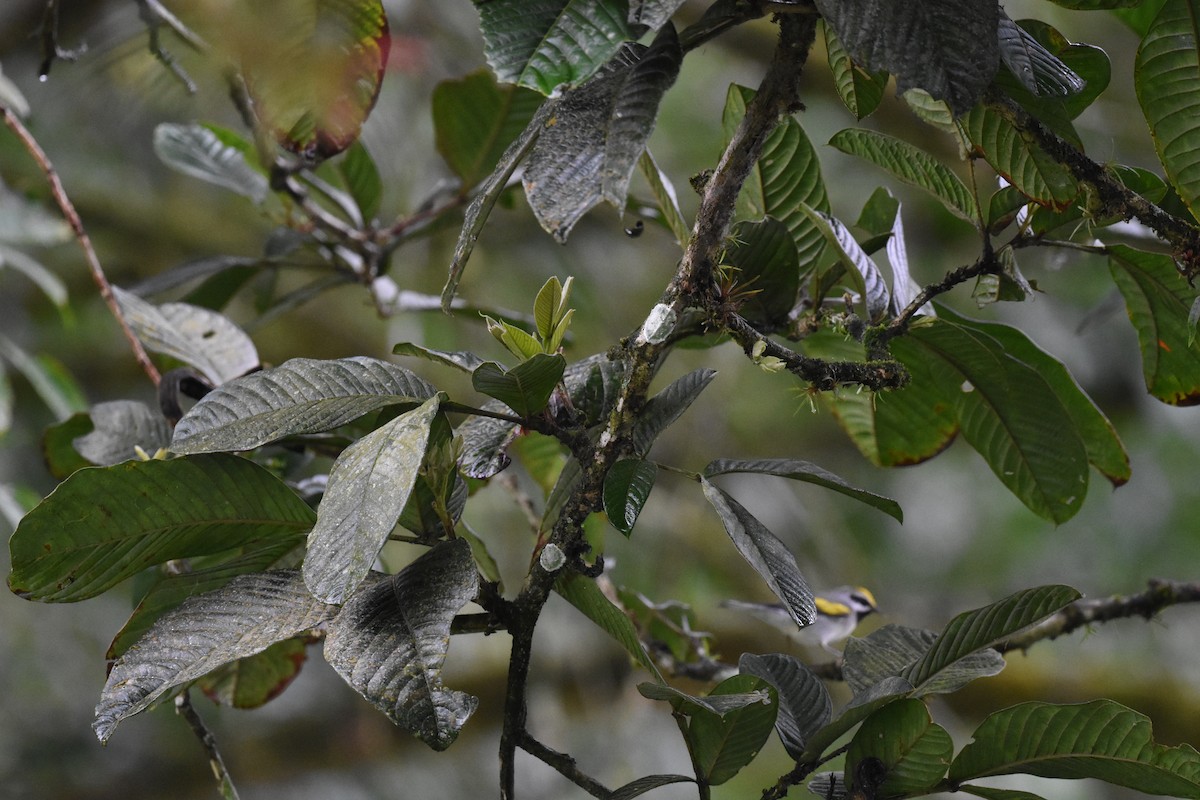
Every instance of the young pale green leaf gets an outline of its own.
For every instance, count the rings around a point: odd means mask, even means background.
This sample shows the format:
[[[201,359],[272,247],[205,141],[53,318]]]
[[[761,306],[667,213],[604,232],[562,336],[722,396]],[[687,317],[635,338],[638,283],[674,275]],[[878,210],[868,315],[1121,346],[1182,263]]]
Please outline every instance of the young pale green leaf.
[[[716,376],[716,371],[705,367],[692,371],[674,381],[646,403],[634,427],[632,438],[635,453],[643,457],[648,452],[656,439],[687,410]]]
[[[866,253],[841,221],[835,217],[801,204],[801,211],[806,214],[845,267],[862,280],[864,301],[867,319],[879,322],[886,314],[890,305],[890,293],[882,273],[878,266]]]
[[[775,690],[768,682],[752,675],[736,675],[718,684],[708,695],[709,700],[725,695],[743,695],[753,693],[767,693],[765,699],[722,715],[701,710],[693,715],[687,733],[699,777],[711,785],[719,785],[731,779],[756,756],[773,729],[778,709]]]
[[[741,221],[734,226],[723,259],[725,265],[736,270],[734,277],[740,290],[748,293],[738,312],[753,324],[770,328],[777,328],[785,324],[796,303],[800,286],[800,265],[795,245],[787,226],[778,220],[769,217],[757,222]]]
[[[824,37],[829,64],[839,96],[849,111],[859,120],[871,114],[878,106],[881,101],[888,82],[888,74],[884,72],[871,72],[862,68],[852,60],[831,26],[826,24],[823,28]]]
[[[898,503],[890,499],[852,486],[839,477],[810,462],[797,459],[758,459],[750,460],[718,459],[709,463],[702,473],[707,479],[721,474],[740,473],[755,473],[772,475],[822,486],[860,501],[880,510],[903,523],[903,513]]]
[[[1072,420],[1054,390],[1037,369],[1005,351],[1002,342],[979,331],[943,320],[929,320],[928,324],[913,327],[906,338],[949,367],[934,374],[938,389],[957,417],[964,437],[982,456],[1002,483],[1035,513],[1059,524],[1071,518],[1080,508],[1088,483],[1088,454]]]
[[[1089,462],[1095,467],[1116,487],[1128,481],[1131,475],[1129,458],[1112,424],[1079,386],[1067,369],[1056,359],[1041,349],[1018,329],[997,323],[987,323],[961,317],[943,308],[941,318],[983,332],[998,341],[1009,355],[1036,369],[1054,392],[1068,414],[1086,449]]]
[[[553,125],[548,124],[533,147],[523,179],[526,196],[538,222],[561,243],[581,217],[603,199],[618,208],[624,208],[629,181],[655,125],[659,102],[676,77],[682,55],[672,27],[667,25],[649,48],[628,44],[588,82],[569,91],[553,103]]]
[[[539,340],[523,329],[503,321],[497,321],[485,315],[488,330],[497,340],[501,342],[510,353],[523,361],[531,358],[544,351]]]
[[[23,520],[9,542],[13,565],[8,584],[13,592],[32,601],[69,602],[93,597],[146,568],[173,559],[212,554],[262,541],[304,536],[312,525],[315,515],[294,492],[267,470],[243,458],[219,453],[171,460],[131,461],[109,467],[77,470]]]
[[[931,648],[917,661],[904,670],[902,675],[919,692],[942,671],[961,659],[984,648],[989,647],[1027,626],[1031,625],[1079,599],[1080,593],[1071,587],[1059,585],[1050,585],[1023,590],[993,604],[958,615],[944,628]]]
[[[558,577],[554,588],[557,593],[620,644],[636,662],[649,671],[658,683],[664,683],[664,679],[640,640],[636,627],[626,613],[605,596],[594,580],[570,570],[563,570]]]
[[[899,675],[926,654],[938,638],[937,634],[928,630],[888,624],[864,638],[850,638],[846,644],[844,658],[844,673],[848,686],[857,695],[867,693],[882,682]],[[999,674],[1007,664],[1000,652],[986,647],[958,660],[921,686],[917,692],[918,696],[948,693],[956,691],[974,680]]]
[[[538,336],[543,340],[547,340],[552,336],[558,321],[557,310],[561,304],[562,294],[562,286],[557,276],[553,276],[543,284],[536,297],[534,305],[534,314]]]
[[[639,159],[638,166],[654,197],[663,220],[672,233],[681,249],[686,247],[691,235],[690,227],[684,220],[675,189],[669,178],[658,166],[650,152],[647,148]]]
[[[778,538],[734,499],[701,476],[700,481],[705,495],[719,515],[726,530],[738,550],[784,604],[789,614],[799,627],[804,627],[816,620],[816,608],[812,592],[797,565],[794,556]]]
[[[302,536],[286,536],[273,539],[257,540],[243,547],[211,556],[189,559],[190,570],[186,572],[172,572],[162,566],[121,629],[113,638],[105,657],[110,661],[117,659],[142,637],[157,620],[189,598],[221,588],[240,575],[290,567],[298,564],[303,552],[304,540]]]
[[[378,96],[388,56],[389,33],[386,14],[380,0],[282,0],[269,5],[249,4],[234,5],[232,14],[215,14],[211,24],[222,27],[205,37],[242,70],[261,130],[287,149],[307,159],[325,159],[343,151],[355,141]]]
[[[197,124],[182,124],[162,123],[155,128],[153,142],[155,153],[165,164],[185,174],[225,188],[259,203],[265,201],[269,190],[267,178],[248,164],[241,151],[222,142],[212,130]]]
[[[637,685],[638,693],[649,699],[671,702],[675,708],[685,714],[690,715],[705,712],[722,717],[733,711],[752,705],[771,701],[771,695],[764,689],[739,693],[715,694],[708,696],[699,696],[688,694],[671,686],[660,683],[645,682]]]
[[[432,112],[437,150],[462,181],[464,190],[474,186],[493,172],[507,148],[526,129],[544,98],[536,92],[516,86],[499,86],[490,72],[484,69],[472,73],[461,79],[441,82],[434,90],[432,97]]]
[[[603,494],[604,509],[611,524],[622,533],[629,536],[653,488],[657,473],[657,466],[652,462],[636,459],[623,459],[614,464],[605,478]]]
[[[217,704],[240,709],[252,709],[260,707],[278,695],[295,679],[307,658],[307,646],[312,640],[307,637],[295,637],[274,644],[260,653],[245,657],[221,667],[200,679],[198,685],[208,698]]]
[[[1200,132],[1190,123],[1200,112],[1200,43],[1197,32],[1200,27],[1200,8],[1191,0],[1167,0],[1149,28],[1139,47],[1134,69],[1135,88],[1159,156],[1168,177],[1193,215],[1200,220]]]
[[[177,424],[171,446],[174,452],[183,454],[228,450],[247,450],[292,435],[322,432],[341,426],[365,414],[388,406],[420,403],[436,394],[436,389],[406,369],[380,360],[366,357],[330,360],[292,359],[277,367],[248,375],[217,388],[194,406]]]
[[[152,455],[169,444],[171,436],[171,429],[162,413],[136,401],[118,400],[96,404],[89,412],[93,427],[92,431],[74,440],[73,444],[79,455],[94,465],[109,466],[138,457],[136,448],[140,447],[146,453]]]
[[[693,777],[678,775],[653,775],[637,779],[618,788],[608,795],[609,800],[631,800],[659,787],[671,784],[685,782],[696,782]]]
[[[847,752],[845,773],[848,787],[852,792],[856,787],[857,765],[865,759],[874,758],[882,762],[886,776],[873,795],[881,798],[914,796],[927,793],[942,780],[953,756],[953,743],[947,731],[933,722],[925,703],[915,699],[902,699],[885,706],[866,719],[853,739]]]
[[[885,678],[866,692],[855,695],[851,701],[833,721],[821,728],[812,735],[800,760],[806,762],[814,762],[821,758],[825,751],[846,733],[879,709],[897,700],[908,696],[912,689],[911,685],[901,677]]]
[[[991,714],[974,733],[974,741],[963,748],[951,766],[949,778],[953,784],[986,776],[1019,773],[1051,778],[1094,778],[1150,794],[1200,799],[1200,753],[1186,743],[1172,749],[1154,742],[1149,718],[1110,700],[1098,700],[1078,705],[1058,705],[1040,702],[1025,703]]]
[[[860,128],[841,130],[831,138],[829,144],[845,153],[858,156],[885,170],[900,180],[929,192],[939,200],[954,214],[972,224],[977,224],[978,211],[974,198],[969,189],[953,171],[929,154],[912,144],[885,134]]]
[[[338,611],[310,596],[297,570],[244,575],[236,578],[223,588],[191,598],[156,622],[137,644],[114,664],[103,690],[92,727],[99,740],[105,743],[119,722],[148,708],[168,690],[195,680],[225,664],[259,653],[272,645],[324,624]]]
[[[1021,192],[1038,204],[1058,210],[1068,207],[1079,194],[1078,182],[1068,169],[1056,161],[1033,141],[1023,135],[1008,121],[997,112],[984,105],[978,105],[963,118],[963,129],[978,154],[983,156],[994,169]]]
[[[147,349],[174,357],[194,367],[204,374],[213,385],[221,385],[258,367],[259,359],[255,346],[246,333],[228,318],[211,310],[183,303],[168,303],[156,306],[127,291],[114,286],[112,291],[129,326]]]
[[[766,681],[776,689],[780,708],[775,723],[775,728],[788,754],[795,760],[800,760],[810,737],[829,722],[832,714],[832,700],[820,678],[796,658],[779,653],[760,655],[745,653],[739,660],[739,673],[754,675]]]
[[[407,342],[396,344],[393,348],[393,354],[422,358],[437,363],[453,367],[468,373],[472,372],[485,361],[469,351],[442,351]]]
[[[559,85],[579,85],[610,61],[624,42],[634,37],[628,26],[628,0],[496,0],[478,5],[487,61],[501,81],[529,87],[549,96]]]
[[[564,356],[539,353],[511,370],[506,370],[495,362],[484,362],[472,372],[472,386],[478,391],[503,402],[519,416],[528,417],[538,413],[545,407],[555,387],[563,377],[565,366]]]
[[[799,122],[790,116],[783,119],[764,143],[759,160],[749,175],[737,200],[737,218],[755,221],[770,215],[787,225],[795,243],[801,269],[810,270],[824,250],[825,241],[821,232],[801,208],[802,204],[822,212],[828,212],[830,208],[817,154]],[[753,101],[755,91],[736,85],[731,85],[727,95],[722,124],[727,144],[744,116],[747,104]]]
[[[887,0],[817,0],[817,6],[826,24],[833,28],[851,56],[870,71],[887,71],[897,76],[897,91],[901,93],[918,86],[937,99],[944,100],[957,116],[971,108],[991,82],[999,63],[998,34],[999,15],[997,4],[988,0],[966,0],[899,5]]]
[[[449,647],[451,620],[478,592],[478,575],[468,542],[458,539],[439,543],[397,574],[375,582],[354,595],[328,625],[324,657],[348,684],[392,720],[435,750],[442,751],[451,745],[478,704],[478,698],[446,687],[440,678]]]
[[[346,448],[335,462],[329,474],[328,484],[318,510],[316,523],[309,535],[303,571],[310,592],[325,602],[340,604],[346,601],[367,576],[412,493],[423,461],[432,425],[439,408],[439,397],[435,396],[419,407],[399,416]]]
[[[1168,255],[1139,251],[1124,245],[1116,245],[1110,249],[1110,271],[1125,300],[1127,310],[1138,336],[1146,385],[1151,394],[1165,403],[1184,406],[1200,403],[1200,350],[1190,345],[1192,333],[1188,321],[1190,310],[1198,294],[1179,273],[1172,258]]]
[[[348,148],[343,157],[338,163],[339,172],[364,221],[369,222],[378,214],[384,190],[383,183],[377,165],[366,148],[359,140]]]

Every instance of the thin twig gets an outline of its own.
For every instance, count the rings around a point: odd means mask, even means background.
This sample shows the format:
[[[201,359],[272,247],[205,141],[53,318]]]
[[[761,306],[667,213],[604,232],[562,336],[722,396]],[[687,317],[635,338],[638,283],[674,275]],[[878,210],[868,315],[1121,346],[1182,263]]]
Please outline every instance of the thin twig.
[[[195,49],[202,52],[207,50],[207,45],[203,39],[189,29],[173,14],[157,0],[135,0],[139,10],[139,16],[146,26],[148,33],[150,51],[161,64],[182,83],[188,93],[195,94],[198,87],[173,56],[162,47],[160,29],[164,24],[170,29],[183,41]]]
[[[190,702],[190,695],[186,691],[176,697],[175,704],[177,714],[184,718],[206,752],[213,774],[217,781],[220,793],[225,800],[238,800],[238,793],[227,770],[213,735]]]
[[[133,351],[136,360],[153,383],[157,387],[161,379],[159,372],[149,358],[144,348],[128,324],[112,291],[112,287],[108,280],[77,212],[70,200],[52,164],[36,140],[11,110],[6,107],[0,107],[0,113],[6,126],[16,134],[30,155],[42,170],[49,184],[53,196],[70,226],[83,252],[92,276],[102,297],[120,326]]]
[[[526,733],[519,744],[522,749],[552,767],[565,777],[594,797],[606,800],[611,796],[612,792],[596,780],[579,769],[574,758],[566,754],[553,750]]]
[[[39,67],[39,77],[43,80],[47,78],[52,65],[55,60],[74,61],[87,50],[86,42],[74,49],[66,49],[61,46],[58,38],[59,10],[62,0],[47,0],[43,16],[41,31],[42,49],[42,61]]]

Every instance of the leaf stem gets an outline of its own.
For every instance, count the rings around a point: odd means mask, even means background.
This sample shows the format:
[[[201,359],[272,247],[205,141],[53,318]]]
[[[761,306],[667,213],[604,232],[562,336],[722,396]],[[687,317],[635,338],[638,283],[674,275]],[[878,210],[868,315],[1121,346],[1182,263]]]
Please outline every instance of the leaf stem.
[[[7,127],[14,133],[45,175],[53,196],[74,234],[83,252],[93,278],[103,299],[121,328],[132,349],[135,358],[156,388],[162,377],[128,324],[117,302],[105,273],[77,212],[69,198],[54,167],[40,145],[11,109],[0,105],[0,116]]]
[[[208,755],[210,765],[221,795],[226,800],[238,800],[239,796],[225,765],[216,743],[215,738],[191,703],[189,694],[186,690],[175,698],[176,713],[186,721]]]

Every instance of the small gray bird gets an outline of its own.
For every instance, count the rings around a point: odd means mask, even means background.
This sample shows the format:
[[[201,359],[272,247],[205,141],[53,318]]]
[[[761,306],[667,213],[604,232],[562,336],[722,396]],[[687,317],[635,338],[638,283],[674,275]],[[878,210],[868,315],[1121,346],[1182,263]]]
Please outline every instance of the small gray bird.
[[[723,607],[746,612],[783,630],[791,638],[803,644],[818,644],[827,651],[840,656],[841,652],[831,645],[850,636],[864,618],[878,609],[875,599],[870,590],[860,587],[842,586],[814,598],[818,616],[813,623],[800,629],[782,604],[766,604],[733,600],[721,602]]]

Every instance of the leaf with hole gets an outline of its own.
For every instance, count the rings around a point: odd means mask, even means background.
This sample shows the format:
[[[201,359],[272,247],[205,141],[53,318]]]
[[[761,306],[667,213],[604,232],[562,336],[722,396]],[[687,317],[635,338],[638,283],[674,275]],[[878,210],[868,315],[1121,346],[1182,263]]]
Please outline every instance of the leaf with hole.
[[[915,699],[903,699],[884,706],[866,719],[852,741],[847,752],[845,772],[849,789],[853,791],[865,788],[856,786],[857,765],[868,758],[878,759],[884,767],[886,777],[875,790],[877,797],[901,797],[921,795],[930,791],[942,780],[953,756],[953,743],[948,731],[933,722],[924,703]]]

